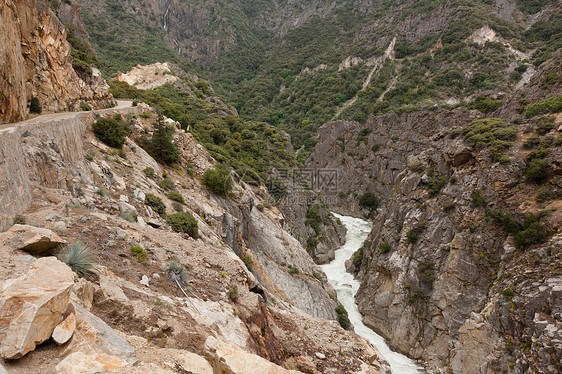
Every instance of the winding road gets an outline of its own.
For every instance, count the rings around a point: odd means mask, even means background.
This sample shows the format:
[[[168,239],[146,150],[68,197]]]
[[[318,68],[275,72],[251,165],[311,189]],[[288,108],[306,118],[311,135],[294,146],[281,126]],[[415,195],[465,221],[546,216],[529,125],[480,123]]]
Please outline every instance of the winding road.
[[[35,124],[48,122],[54,120],[68,119],[73,118],[81,114],[86,113],[83,111],[76,112],[68,112],[52,113],[40,115],[27,120],[21,121],[20,122],[4,124],[0,125],[0,130],[4,130],[26,124]],[[128,100],[116,100],[117,104],[115,107],[106,109],[93,110],[94,113],[102,113],[111,111],[116,110],[125,109],[132,106],[132,101]]]

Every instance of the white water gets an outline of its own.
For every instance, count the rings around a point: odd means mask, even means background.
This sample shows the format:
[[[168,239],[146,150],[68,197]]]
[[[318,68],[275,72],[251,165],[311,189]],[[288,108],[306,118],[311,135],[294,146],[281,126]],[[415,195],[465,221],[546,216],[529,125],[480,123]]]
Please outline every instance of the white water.
[[[335,252],[335,258],[332,262],[321,267],[328,277],[328,281],[337,292],[338,299],[348,312],[349,318],[357,334],[366,338],[375,346],[389,363],[393,374],[399,374],[418,373],[423,372],[423,368],[419,366],[412,360],[401,354],[391,351],[383,338],[364,325],[362,321],[362,316],[359,311],[354,299],[360,284],[350,273],[346,272],[345,265],[345,261],[351,257],[356,250],[360,248],[371,230],[372,224],[361,219],[334,214],[346,226],[347,230],[346,242],[342,247]]]

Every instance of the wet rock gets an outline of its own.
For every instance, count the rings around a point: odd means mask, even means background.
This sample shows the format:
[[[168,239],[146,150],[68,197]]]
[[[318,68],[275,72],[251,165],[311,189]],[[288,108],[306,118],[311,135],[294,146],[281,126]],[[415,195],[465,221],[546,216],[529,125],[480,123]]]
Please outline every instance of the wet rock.
[[[12,248],[26,251],[34,254],[45,255],[53,253],[59,245],[67,243],[55,233],[48,229],[35,227],[28,225],[22,225],[16,224],[4,234],[4,245]]]
[[[35,349],[36,345],[41,343],[48,339],[57,325],[61,322],[63,315],[69,306],[70,293],[74,284],[74,274],[69,267],[53,257],[45,257],[37,260],[25,276],[11,281],[5,289],[0,298],[0,356],[7,359],[16,359]]]

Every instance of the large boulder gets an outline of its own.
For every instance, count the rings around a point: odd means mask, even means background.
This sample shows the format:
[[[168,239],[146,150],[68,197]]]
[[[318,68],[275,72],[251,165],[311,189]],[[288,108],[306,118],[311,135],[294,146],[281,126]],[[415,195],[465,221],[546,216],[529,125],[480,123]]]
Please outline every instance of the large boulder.
[[[74,284],[74,274],[68,266],[53,257],[45,257],[37,260],[32,266],[29,272],[23,277],[6,282],[4,290],[0,296],[0,357],[7,359],[16,359],[35,349],[36,345],[41,343],[50,338],[54,329],[62,321],[64,313],[68,310],[71,290]]]
[[[261,357],[243,350],[242,348],[232,345],[222,343],[213,337],[209,337],[205,344],[206,355],[213,368],[215,373],[226,374],[261,374],[265,373],[272,374],[297,374],[302,372],[294,370],[289,370],[275,364]]]
[[[3,235],[4,239],[4,245],[11,248],[23,250],[33,254],[46,255],[53,253],[59,245],[67,243],[55,233],[49,229],[34,227],[35,226],[17,224],[13,226]]]

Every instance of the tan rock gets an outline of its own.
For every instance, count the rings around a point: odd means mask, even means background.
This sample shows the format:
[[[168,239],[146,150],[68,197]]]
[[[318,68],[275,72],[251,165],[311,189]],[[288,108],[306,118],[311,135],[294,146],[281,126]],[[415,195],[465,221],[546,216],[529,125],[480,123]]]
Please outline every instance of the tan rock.
[[[117,357],[108,355],[101,353],[88,354],[81,352],[75,352],[68,356],[56,366],[56,374],[92,374],[112,372],[118,372],[130,365],[128,362]]]
[[[30,271],[24,276],[15,280],[8,285],[0,297],[0,357],[8,359],[20,358],[50,337],[54,329],[61,321],[63,315],[69,306],[70,293],[74,284],[74,274],[68,266],[53,257],[45,257],[37,260],[33,265]]]
[[[207,358],[216,373],[227,374],[261,374],[265,373],[272,374],[297,374],[302,372],[294,370],[288,370],[261,357],[243,350],[239,347],[222,343],[210,336],[205,343]]]
[[[66,319],[57,326],[56,327],[53,332],[52,337],[55,342],[60,345],[66,343],[73,335],[76,328],[76,319],[74,313],[70,313],[66,318]]]
[[[55,233],[48,229],[35,227],[28,225],[21,225],[17,224],[11,227],[4,236],[4,245],[11,248],[23,250],[35,254],[40,254],[42,255],[51,254],[59,245],[67,243]]]

